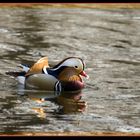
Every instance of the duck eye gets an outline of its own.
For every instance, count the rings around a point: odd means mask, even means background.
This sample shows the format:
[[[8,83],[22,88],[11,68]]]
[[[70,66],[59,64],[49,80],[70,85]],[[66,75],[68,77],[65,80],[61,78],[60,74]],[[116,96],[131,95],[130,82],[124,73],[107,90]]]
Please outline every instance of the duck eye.
[[[79,66],[75,66],[76,70],[78,67]]]

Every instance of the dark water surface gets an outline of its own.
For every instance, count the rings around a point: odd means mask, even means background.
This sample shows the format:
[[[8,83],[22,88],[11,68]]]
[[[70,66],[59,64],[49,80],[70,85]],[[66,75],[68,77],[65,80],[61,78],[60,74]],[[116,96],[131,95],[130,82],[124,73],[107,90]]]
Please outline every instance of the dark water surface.
[[[40,9],[34,8],[0,8],[0,109],[0,133],[21,132],[47,132],[58,131],[62,132],[67,131],[79,131],[83,132],[100,131],[140,132],[140,9],[112,9],[112,10],[72,8],[44,8]],[[34,99],[38,96],[56,97],[55,93],[46,93],[39,91],[32,91],[22,90],[15,79],[6,75],[5,72],[11,70],[16,70],[19,63],[32,64],[43,56],[47,56],[51,65],[55,64],[67,57],[76,56],[83,58],[86,63],[86,71],[90,77],[89,79],[84,79],[86,87],[82,92],[75,95],[63,95],[57,96],[56,100],[49,100],[44,102],[40,102]],[[79,99],[81,95],[83,99]]]

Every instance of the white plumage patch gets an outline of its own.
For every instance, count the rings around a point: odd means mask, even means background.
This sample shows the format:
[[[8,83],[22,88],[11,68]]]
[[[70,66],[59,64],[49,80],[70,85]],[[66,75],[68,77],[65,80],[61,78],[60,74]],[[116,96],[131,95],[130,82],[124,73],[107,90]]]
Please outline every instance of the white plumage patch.
[[[46,71],[47,67],[45,65],[43,68],[44,73],[47,74],[48,74],[47,69]]]
[[[72,58],[65,60],[63,63],[53,70],[56,70],[63,66],[72,67],[76,68],[75,67],[75,66],[79,69],[83,70],[83,66],[84,68],[82,61],[80,59],[76,58]]]
[[[24,70],[22,71],[28,72],[28,71],[30,68],[24,65],[20,64],[19,66]]]
[[[25,83],[25,77],[23,76],[17,76],[16,79],[19,83],[24,85]]]

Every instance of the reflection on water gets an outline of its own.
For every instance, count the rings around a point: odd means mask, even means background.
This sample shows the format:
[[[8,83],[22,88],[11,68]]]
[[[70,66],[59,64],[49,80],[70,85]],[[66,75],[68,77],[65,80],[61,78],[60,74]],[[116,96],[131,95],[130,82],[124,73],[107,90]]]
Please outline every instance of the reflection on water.
[[[86,102],[81,100],[82,99],[82,95],[81,94],[83,93],[79,92],[81,93],[77,93],[72,95],[67,95],[67,93],[63,93],[62,95],[58,96],[56,102],[61,106],[62,106],[59,110],[59,112],[63,113],[62,114],[66,113],[70,113],[83,112],[85,110],[86,106]],[[70,92],[69,94],[71,94]]]
[[[140,132],[139,110],[140,104],[140,52],[140,41],[139,37],[140,23],[139,17],[140,13],[140,9],[107,9],[109,10],[86,8],[58,8],[52,7],[54,8],[0,8],[0,81],[0,133],[25,132],[45,132],[58,131],[62,132],[67,131],[89,131],[103,131]],[[68,94],[70,93],[62,93],[58,95],[54,93],[41,91],[26,90],[20,85],[18,85],[15,79],[6,75],[5,72],[11,70],[15,70],[18,64],[26,64],[31,65],[43,56],[48,56],[49,62],[51,66],[57,63],[67,57],[74,56],[80,57],[86,61],[86,71],[90,77],[89,79],[84,79],[86,86],[82,91],[82,93]],[[45,101],[39,99],[45,97]]]
[[[66,123],[67,117],[64,115],[69,114],[75,114],[83,112],[85,109],[86,105],[85,101],[81,101],[81,93],[72,93],[72,95],[68,95],[71,93],[63,93],[59,95],[55,96],[57,95],[52,96],[53,92],[48,92],[25,90],[23,96],[23,89],[22,91],[22,95],[16,96],[14,95],[6,96],[6,102],[4,105],[5,99],[1,99],[0,101],[2,105],[1,108],[1,114],[0,121],[4,120],[5,121],[1,122],[1,127],[0,131],[4,133],[20,132],[22,131],[26,132],[39,131],[41,125],[50,131],[52,131],[56,129],[58,130],[62,129],[61,132],[64,128],[66,129],[67,128]],[[55,127],[53,127],[56,123],[60,118],[59,122],[64,121],[65,123],[60,127],[59,125]],[[47,130],[42,130],[40,131],[44,132]],[[77,122],[76,119],[73,123],[75,124],[75,121]],[[46,98],[44,99],[41,98]]]
[[[50,101],[58,105],[58,107],[55,112],[59,114],[66,114],[70,113],[83,112],[85,110],[86,106],[86,102],[81,100],[82,98],[82,91],[77,90],[79,91],[68,92],[70,91],[64,92],[59,92],[59,93],[54,91],[32,90],[28,90],[24,89],[24,85],[20,84],[17,84],[18,88],[17,88],[18,93],[16,94],[21,95],[25,95],[30,99],[38,103],[40,103]],[[31,108],[36,112],[38,112],[39,116],[43,118],[45,118],[46,115],[45,114],[46,109],[42,109],[46,106],[41,107],[37,108]],[[47,106],[46,107],[47,109]]]
[[[83,112],[85,110],[86,106],[86,102],[81,100],[82,98],[81,92],[75,93],[62,93],[59,95],[57,95],[51,96],[55,93],[53,92],[46,92],[46,93],[42,95],[41,92],[35,93],[31,93],[31,90],[30,93],[27,93],[28,97],[32,100],[38,102],[36,103],[40,103],[50,101],[58,105],[58,107],[54,112],[57,114],[65,114]],[[37,112],[39,117],[44,118],[47,116],[47,114],[46,116],[48,106],[44,106],[42,107],[43,106],[36,108],[31,108],[36,112]]]

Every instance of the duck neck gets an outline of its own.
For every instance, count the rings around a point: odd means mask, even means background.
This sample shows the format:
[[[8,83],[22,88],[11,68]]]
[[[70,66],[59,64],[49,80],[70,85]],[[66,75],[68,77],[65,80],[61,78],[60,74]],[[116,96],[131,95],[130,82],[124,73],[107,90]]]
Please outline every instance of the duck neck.
[[[48,74],[52,75],[57,78],[58,78],[59,74],[66,68],[66,66],[62,66],[59,68],[48,68],[46,69]]]

